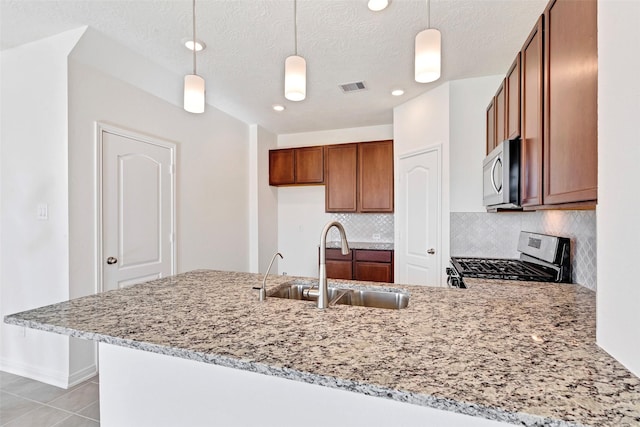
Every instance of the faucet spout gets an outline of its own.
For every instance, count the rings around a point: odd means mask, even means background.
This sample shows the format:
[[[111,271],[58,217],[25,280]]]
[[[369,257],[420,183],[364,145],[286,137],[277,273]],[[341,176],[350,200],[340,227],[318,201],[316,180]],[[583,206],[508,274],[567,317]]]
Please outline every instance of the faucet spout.
[[[264,301],[266,298],[266,283],[267,277],[272,266],[277,256],[280,256],[281,260],[283,257],[281,253],[277,252],[273,256],[265,274],[261,288],[259,288],[259,301]]]
[[[340,222],[333,221],[326,224],[321,234],[320,249],[320,258],[318,292],[318,298],[317,307],[321,309],[327,308],[329,303],[326,267],[326,241],[329,230],[333,227],[337,228],[340,234],[341,240],[341,251],[343,255],[347,255],[350,251],[344,228]]]

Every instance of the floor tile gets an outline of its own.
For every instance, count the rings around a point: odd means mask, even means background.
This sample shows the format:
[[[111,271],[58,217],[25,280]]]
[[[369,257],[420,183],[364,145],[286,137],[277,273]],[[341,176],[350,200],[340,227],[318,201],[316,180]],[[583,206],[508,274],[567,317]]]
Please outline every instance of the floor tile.
[[[69,392],[69,390],[26,378],[21,378],[20,380],[16,380],[2,387],[3,391],[31,400],[39,402],[46,403],[59,397]]]
[[[92,419],[98,421],[100,420],[100,408],[99,401],[96,402],[81,410],[77,412],[78,414]]]
[[[58,424],[55,424],[55,427],[99,427],[100,423],[77,415],[73,415]]]
[[[0,389],[3,389],[14,382],[19,381],[23,379],[23,377],[6,372],[2,371],[0,371]]]
[[[40,405],[36,402],[30,401],[14,395],[1,391],[0,392],[0,425],[3,425],[40,407]]]
[[[54,408],[43,405],[39,405],[40,407],[21,416],[6,424],[2,424],[3,427],[51,427],[71,416],[71,414],[67,412]]]
[[[99,388],[98,384],[93,383],[89,383],[79,387],[48,403],[51,406],[72,412],[76,412],[83,409],[99,400]]]

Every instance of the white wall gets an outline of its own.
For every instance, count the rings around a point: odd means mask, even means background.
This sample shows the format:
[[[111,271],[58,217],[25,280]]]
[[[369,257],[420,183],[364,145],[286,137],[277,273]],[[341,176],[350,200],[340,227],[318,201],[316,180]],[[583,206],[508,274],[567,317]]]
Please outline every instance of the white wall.
[[[2,315],[32,308],[92,293],[96,291],[95,164],[95,122],[100,121],[178,142],[177,195],[178,272],[202,268],[248,271],[249,267],[249,125],[211,107],[202,115],[187,114],[181,106],[166,101],[167,94],[153,95],[110,75],[114,68],[126,69],[134,76],[150,75],[171,79],[162,87],[180,87],[181,76],[173,75],[134,55],[122,47],[92,31],[69,53],[85,28],[2,53],[2,172],[3,240],[2,265]],[[95,360],[94,344],[54,334],[2,325],[2,369],[63,386],[89,373]],[[48,202],[50,220],[36,221],[36,205]],[[179,104],[180,93],[173,96]]]
[[[273,256],[278,250],[278,199],[277,188],[269,186],[269,150],[277,148],[277,136],[257,125],[250,125],[249,175],[250,245],[250,272],[265,272]],[[274,273],[278,272],[278,257],[270,270]]]
[[[394,109],[394,146],[395,168],[395,183],[396,205],[398,201],[397,196],[403,189],[399,188],[399,158],[403,155],[437,145],[441,146],[442,160],[441,175],[442,179],[441,234],[442,238],[440,252],[442,269],[441,280],[445,280],[444,268],[449,257],[449,227],[449,182],[450,118],[450,83],[446,82],[420,96]],[[399,241],[399,230],[404,228],[404,219],[396,215],[395,222],[395,242]],[[397,273],[402,267],[397,263],[395,267]]]
[[[69,299],[69,241],[67,155],[67,55],[82,34],[82,30],[73,30],[49,38],[6,51],[1,53],[2,81],[1,149],[2,173],[2,231],[1,276],[2,300],[0,304],[0,319],[5,315]],[[0,369],[33,377],[57,385],[66,386],[71,373],[68,361],[69,337],[21,328],[1,323]],[[48,220],[38,220],[36,216],[37,208],[41,203],[48,205]]]
[[[640,57],[629,52],[635,52],[640,44],[640,1],[600,1],[598,5],[598,129],[599,148],[598,159],[597,257],[597,343],[633,372],[640,377],[640,287],[636,282],[633,271],[623,267],[628,260],[633,264],[640,256],[640,228],[638,217],[640,210],[640,193],[637,188],[640,178],[640,129],[637,124],[640,113],[640,83],[637,77],[637,71],[640,67]]]
[[[486,108],[503,79],[503,75],[451,81],[450,85],[450,180],[450,212],[486,212],[482,199],[482,162],[486,155]]]
[[[321,232],[325,224],[332,219],[332,215],[325,212],[325,186],[300,186],[298,187],[281,187],[277,188],[278,198],[278,249],[283,255],[285,259],[279,261],[279,272],[294,275],[313,277],[318,277],[318,250]],[[314,132],[278,135],[278,148],[289,147],[323,145],[393,139],[393,127],[389,125],[342,129]]]

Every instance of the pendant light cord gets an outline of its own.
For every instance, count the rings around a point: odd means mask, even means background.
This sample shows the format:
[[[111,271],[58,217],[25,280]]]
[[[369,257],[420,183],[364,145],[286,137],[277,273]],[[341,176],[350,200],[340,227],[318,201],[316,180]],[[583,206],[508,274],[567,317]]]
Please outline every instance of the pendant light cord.
[[[193,44],[192,49],[193,47],[193,74],[196,75],[196,18],[195,5],[196,1],[194,0],[193,0],[192,4],[193,18],[193,41],[192,39]]]
[[[294,0],[294,47],[296,57],[298,55],[297,46],[297,0]]]
[[[427,12],[427,16],[428,24],[427,28],[431,28],[430,21],[430,0],[426,0]]]

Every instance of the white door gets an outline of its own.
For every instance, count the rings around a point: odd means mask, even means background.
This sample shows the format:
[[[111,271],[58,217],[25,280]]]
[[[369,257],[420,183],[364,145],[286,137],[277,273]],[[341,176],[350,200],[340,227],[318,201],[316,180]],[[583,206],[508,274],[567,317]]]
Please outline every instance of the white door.
[[[143,136],[102,127],[99,131],[101,145],[102,189],[102,258],[101,262],[102,280],[102,291],[116,289],[174,274],[174,181],[173,176],[175,147]]]
[[[399,191],[397,211],[399,232],[396,247],[396,283],[441,286],[441,220],[440,216],[441,206],[440,149],[434,149],[399,157]]]

